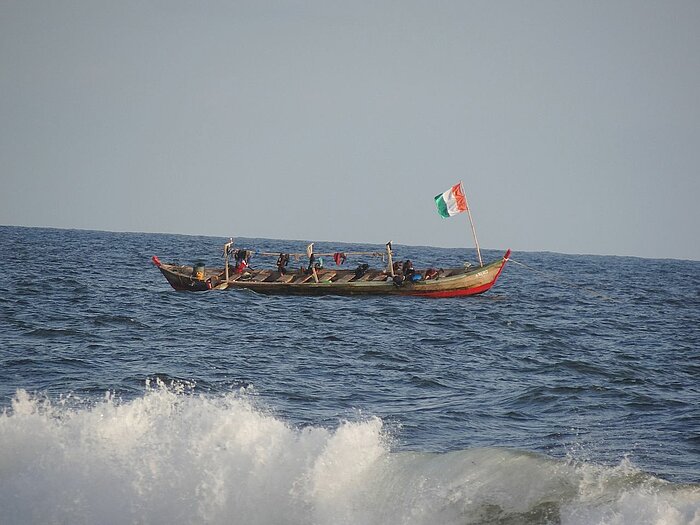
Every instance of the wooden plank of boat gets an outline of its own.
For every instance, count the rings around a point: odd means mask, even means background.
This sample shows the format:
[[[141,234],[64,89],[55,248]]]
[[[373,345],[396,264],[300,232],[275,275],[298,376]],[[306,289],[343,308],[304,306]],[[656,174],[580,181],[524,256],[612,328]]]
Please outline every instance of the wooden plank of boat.
[[[306,283],[308,281],[313,279],[313,274],[303,274],[296,276],[299,277],[290,283],[290,284],[294,284],[294,285]]]
[[[331,282],[333,277],[335,277],[335,276],[337,272],[333,271],[326,271],[318,275],[320,283],[321,282]]]
[[[293,274],[282,274],[277,278],[276,282],[283,283],[289,283],[294,280],[297,276]]]
[[[273,271],[267,270],[260,270],[252,277],[251,281],[258,282],[262,282],[269,278],[271,276],[272,272]]]
[[[354,272],[348,271],[348,273],[345,273],[339,277],[334,281],[334,284],[344,284],[350,282],[353,278],[354,280],[355,276]]]

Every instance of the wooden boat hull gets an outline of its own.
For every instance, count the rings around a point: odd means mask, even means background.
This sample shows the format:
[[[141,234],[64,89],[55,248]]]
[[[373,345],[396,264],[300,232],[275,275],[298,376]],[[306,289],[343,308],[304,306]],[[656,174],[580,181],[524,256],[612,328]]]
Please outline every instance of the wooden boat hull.
[[[300,273],[281,274],[267,270],[254,270],[232,275],[226,281],[224,269],[207,269],[203,278],[197,279],[193,277],[193,267],[162,263],[154,256],[153,261],[174,289],[182,291],[204,291],[212,289],[247,289],[263,294],[320,296],[321,295],[396,295],[430,297],[454,297],[480,294],[490,289],[495,283],[503,270],[511,252],[508,250],[502,258],[482,267],[463,269],[448,269],[436,278],[396,285],[386,273],[374,270],[356,279],[353,270],[320,270],[317,275],[319,282],[315,282],[313,276]]]

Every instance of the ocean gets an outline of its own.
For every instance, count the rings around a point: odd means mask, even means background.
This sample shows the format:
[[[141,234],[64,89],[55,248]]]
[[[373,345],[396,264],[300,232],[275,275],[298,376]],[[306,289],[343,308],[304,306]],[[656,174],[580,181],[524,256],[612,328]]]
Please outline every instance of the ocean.
[[[700,524],[700,262],[515,251],[495,287],[481,296],[453,299],[397,297],[267,297],[247,291],[175,292],[149,260],[155,254],[163,261],[220,266],[224,238],[9,227],[0,227],[0,251],[6,272],[0,282],[0,524],[99,524]],[[411,258],[417,266],[459,266],[476,257],[472,250],[394,245],[397,259]],[[236,247],[268,251],[304,251],[307,240],[236,239]],[[316,243],[319,251],[381,250],[384,246]],[[507,246],[482,252],[488,262],[502,256]],[[252,257],[252,266],[274,266],[274,260]]]

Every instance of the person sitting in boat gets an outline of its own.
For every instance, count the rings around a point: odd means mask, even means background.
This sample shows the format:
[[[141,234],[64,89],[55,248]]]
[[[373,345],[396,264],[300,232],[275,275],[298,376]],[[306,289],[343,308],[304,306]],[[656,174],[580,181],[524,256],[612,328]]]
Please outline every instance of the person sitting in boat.
[[[433,279],[437,278],[439,273],[437,269],[432,268],[428,268],[425,272],[424,279],[427,280]]]
[[[407,262],[411,261],[394,261],[393,266],[392,264],[393,274],[394,274],[392,278],[393,282],[396,286],[402,286],[405,280],[405,275],[404,277],[403,269]]]
[[[410,282],[417,281],[421,279],[421,274],[416,272],[413,266],[413,264],[410,260],[406,260],[403,265],[402,272],[404,279]]]
[[[235,266],[234,269],[234,273],[239,274],[244,273],[249,266],[249,260],[251,256],[251,252],[248,250],[241,250],[243,249],[234,251]]]

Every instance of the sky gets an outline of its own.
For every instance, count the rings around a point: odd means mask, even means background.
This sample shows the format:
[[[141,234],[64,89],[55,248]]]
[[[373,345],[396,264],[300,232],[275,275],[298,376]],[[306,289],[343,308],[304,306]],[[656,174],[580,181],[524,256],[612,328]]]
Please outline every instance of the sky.
[[[0,5],[0,224],[7,225],[285,239],[457,247],[474,245],[466,213],[444,220],[437,213],[433,197],[462,180],[482,249],[616,255],[700,260],[700,8],[699,1],[335,1],[70,1],[1,0]]]

